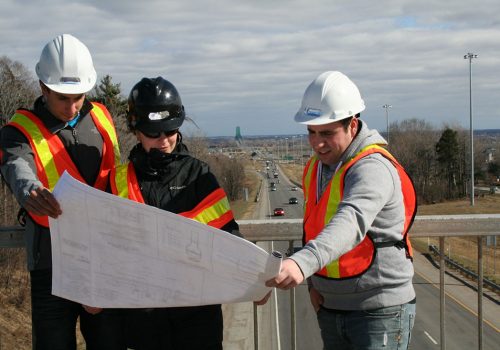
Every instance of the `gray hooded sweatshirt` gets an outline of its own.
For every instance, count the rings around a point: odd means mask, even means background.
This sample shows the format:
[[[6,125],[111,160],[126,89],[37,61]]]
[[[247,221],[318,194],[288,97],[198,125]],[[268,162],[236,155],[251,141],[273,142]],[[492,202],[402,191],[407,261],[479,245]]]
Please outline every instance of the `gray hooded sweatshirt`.
[[[301,269],[305,278],[310,278],[309,282],[324,298],[323,306],[330,309],[343,310],[367,310],[403,304],[412,301],[415,297],[412,279],[414,272],[412,262],[406,255],[405,249],[392,246],[377,248],[376,256],[370,268],[361,276],[340,280],[328,279],[314,274],[326,265],[335,260],[352,249],[363,240],[367,232],[375,242],[401,241],[405,215],[401,185],[397,169],[383,156],[377,153],[362,158],[350,168],[345,177],[344,195],[334,216],[315,239],[308,242],[303,249],[291,256]],[[384,145],[388,144],[377,131],[368,129],[367,124],[360,120],[360,130],[340,159],[343,164],[358,153],[362,148],[373,144]],[[333,171],[325,172],[333,177]]]

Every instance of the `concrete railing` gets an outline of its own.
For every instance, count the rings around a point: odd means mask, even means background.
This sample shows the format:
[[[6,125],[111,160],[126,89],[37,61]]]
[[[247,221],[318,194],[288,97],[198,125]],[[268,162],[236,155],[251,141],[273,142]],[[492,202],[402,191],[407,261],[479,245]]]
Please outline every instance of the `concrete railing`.
[[[444,279],[446,266],[445,261],[445,241],[446,237],[465,236],[476,236],[478,244],[477,263],[478,288],[477,292],[478,304],[478,350],[483,348],[483,259],[483,236],[495,236],[500,235],[500,214],[478,214],[474,215],[452,215],[430,216],[417,216],[410,233],[412,237],[439,237],[440,291],[440,328],[441,350],[446,349],[445,325],[445,286]],[[271,220],[242,220],[238,221],[242,233],[245,238],[253,242],[280,241],[288,242],[289,248],[293,248],[294,242],[302,240],[302,221],[298,219],[275,219]],[[23,246],[23,228],[16,226],[12,227],[0,227],[0,248],[10,248]],[[296,348],[295,292],[292,288],[290,292],[291,332],[291,338],[292,349]],[[258,329],[256,312],[254,308],[254,339],[255,349],[258,349]]]

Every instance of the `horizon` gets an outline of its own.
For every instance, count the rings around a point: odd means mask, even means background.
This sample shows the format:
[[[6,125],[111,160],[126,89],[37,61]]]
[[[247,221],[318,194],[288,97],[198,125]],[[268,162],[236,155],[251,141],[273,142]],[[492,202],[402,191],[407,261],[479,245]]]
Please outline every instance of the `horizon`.
[[[173,83],[181,95],[187,113],[207,135],[232,135],[234,126],[238,125],[250,135],[271,134],[270,130],[279,130],[280,135],[302,133],[302,126],[291,121],[301,103],[303,93],[312,80],[324,71],[342,71],[358,86],[366,106],[363,117],[372,129],[384,130],[386,124],[412,118],[421,119],[438,127],[443,124],[469,126],[471,102],[475,130],[495,127],[500,119],[500,85],[497,78],[500,74],[500,29],[498,17],[500,2],[496,0],[483,0],[479,3],[463,0],[455,0],[452,7],[448,3],[431,0],[372,1],[360,0],[348,2],[289,0],[239,2],[237,7],[232,0],[213,0],[208,7],[203,0],[140,3],[129,0],[75,0],[70,3],[60,0],[53,0],[40,6],[25,6],[23,1],[3,0],[0,15],[0,39],[3,55],[24,65],[33,75],[43,47],[57,35],[69,33],[81,40],[90,50],[99,80],[108,74],[127,96],[132,86],[142,78],[162,76]],[[23,25],[18,24],[21,13]],[[474,58],[467,59],[469,52]]]

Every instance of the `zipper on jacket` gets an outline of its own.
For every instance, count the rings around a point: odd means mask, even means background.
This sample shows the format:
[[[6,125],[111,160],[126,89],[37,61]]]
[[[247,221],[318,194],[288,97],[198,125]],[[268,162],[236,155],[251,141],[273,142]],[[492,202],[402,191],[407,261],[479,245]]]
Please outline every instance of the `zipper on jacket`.
[[[72,134],[76,145],[78,145],[79,141],[78,143],[77,133],[76,129],[73,128],[72,130]]]

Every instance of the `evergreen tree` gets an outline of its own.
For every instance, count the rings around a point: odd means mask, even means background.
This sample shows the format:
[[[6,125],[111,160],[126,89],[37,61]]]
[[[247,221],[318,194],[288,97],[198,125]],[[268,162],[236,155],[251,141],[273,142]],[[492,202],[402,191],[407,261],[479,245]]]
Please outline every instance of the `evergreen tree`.
[[[88,98],[93,101],[99,102],[105,105],[113,118],[117,132],[121,151],[123,158],[128,155],[129,151],[136,141],[134,135],[128,132],[128,128],[126,124],[127,99],[121,95],[121,90],[120,83],[113,84],[111,75],[106,75],[101,79],[99,84],[93,89],[91,93],[87,94]]]
[[[108,109],[114,118],[123,117],[126,113],[127,105],[127,101],[121,94],[121,90],[120,83],[113,84],[111,75],[105,75],[100,81],[100,82],[89,95],[90,99],[104,104]]]
[[[447,127],[443,132],[438,142],[436,143],[435,148],[439,165],[442,173],[447,181],[448,198],[452,198],[456,197],[461,193],[457,193],[461,187],[458,181],[460,177],[458,173],[459,165],[459,144],[457,138],[457,132]]]

